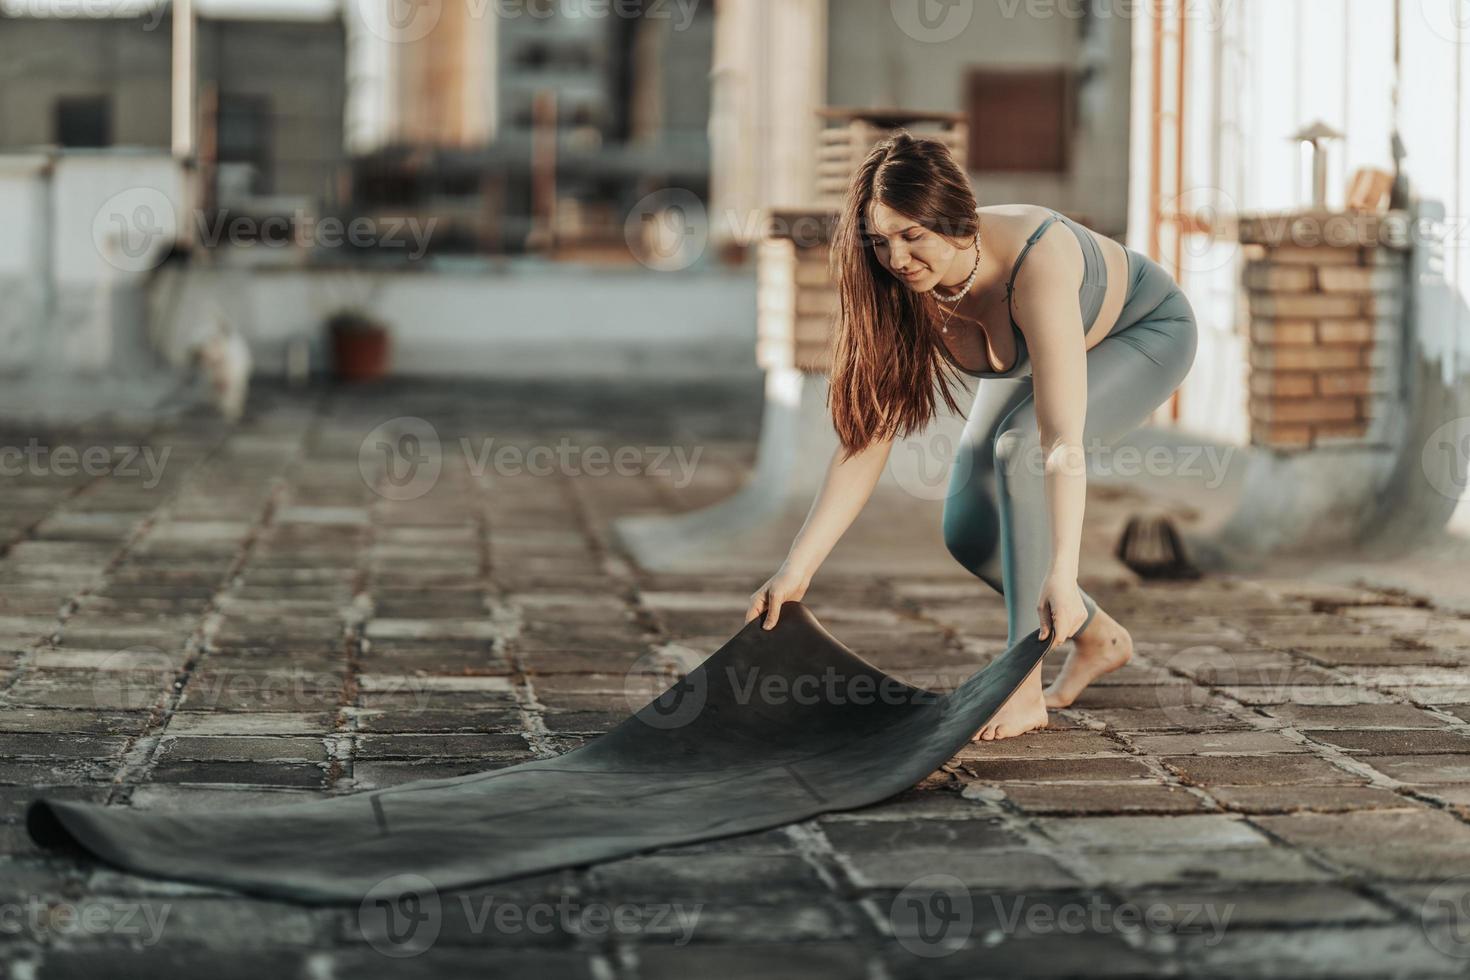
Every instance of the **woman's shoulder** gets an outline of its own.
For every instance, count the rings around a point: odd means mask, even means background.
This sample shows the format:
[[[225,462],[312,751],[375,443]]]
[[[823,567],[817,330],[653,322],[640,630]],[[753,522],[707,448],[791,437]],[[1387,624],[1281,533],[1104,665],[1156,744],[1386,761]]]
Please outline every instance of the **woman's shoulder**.
[[[1000,225],[1011,226],[1027,229],[1027,234],[1052,213],[1052,209],[1041,205],[1025,203],[1006,203],[978,207],[977,210],[981,217],[990,219]]]

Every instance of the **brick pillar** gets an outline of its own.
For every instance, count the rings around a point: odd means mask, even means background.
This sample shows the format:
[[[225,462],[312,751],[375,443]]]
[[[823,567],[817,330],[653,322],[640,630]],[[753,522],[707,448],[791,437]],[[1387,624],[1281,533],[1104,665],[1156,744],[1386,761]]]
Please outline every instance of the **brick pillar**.
[[[756,361],[763,369],[792,368],[815,373],[828,373],[831,363],[830,338],[832,318],[837,309],[837,295],[828,270],[831,234],[837,213],[824,209],[775,209],[769,213],[767,231],[757,254],[757,328]]]
[[[1252,444],[1279,450],[1384,445],[1394,399],[1399,398],[1408,220],[1404,213],[1312,212],[1241,216],[1238,235],[1246,258],[1242,280],[1249,309],[1249,410]]]
[[[830,239],[852,174],[877,141],[902,126],[917,134],[939,139],[949,145],[961,166],[965,167],[966,126],[962,114],[884,109],[822,108],[817,113],[829,128],[822,130],[817,151],[817,175],[814,187],[816,207],[767,208],[763,233],[757,254],[757,363],[765,369],[795,368],[809,373],[826,374],[831,368],[831,332],[838,304],[835,286],[829,278]]]

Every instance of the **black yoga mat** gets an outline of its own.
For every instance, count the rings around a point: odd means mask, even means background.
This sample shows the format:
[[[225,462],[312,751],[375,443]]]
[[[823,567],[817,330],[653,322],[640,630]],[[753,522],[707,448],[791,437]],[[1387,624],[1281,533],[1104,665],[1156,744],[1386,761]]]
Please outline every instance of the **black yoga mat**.
[[[783,603],[778,625],[768,632],[754,619],[680,681],[608,733],[561,756],[462,777],[431,779],[325,800],[223,812],[163,813],[45,799],[30,804],[27,829],[41,846],[77,847],[121,869],[307,903],[345,904],[380,895],[386,879],[425,880],[437,889],[462,887],[610,859],[656,848],[762,830],[827,812],[871,805],[910,787],[944,764],[991,718],[1049,648],[1034,631],[946,696],[910,686],[876,669],[827,632],[802,602]]]

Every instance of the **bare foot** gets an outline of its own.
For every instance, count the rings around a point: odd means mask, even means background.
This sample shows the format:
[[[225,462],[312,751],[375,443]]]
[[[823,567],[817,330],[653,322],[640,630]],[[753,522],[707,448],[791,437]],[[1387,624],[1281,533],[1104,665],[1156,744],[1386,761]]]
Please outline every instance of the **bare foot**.
[[[1098,677],[1121,667],[1131,659],[1133,651],[1132,635],[1100,607],[1084,634],[1073,638],[1074,647],[1057,677],[1045,691],[1045,705],[1050,708],[1063,708],[1071,705],[1084,689]]]
[[[973,736],[972,741],[989,741],[1017,736],[1027,732],[1046,727],[1048,723],[1047,709],[1040,680],[1040,664],[1035,668],[989,722]]]

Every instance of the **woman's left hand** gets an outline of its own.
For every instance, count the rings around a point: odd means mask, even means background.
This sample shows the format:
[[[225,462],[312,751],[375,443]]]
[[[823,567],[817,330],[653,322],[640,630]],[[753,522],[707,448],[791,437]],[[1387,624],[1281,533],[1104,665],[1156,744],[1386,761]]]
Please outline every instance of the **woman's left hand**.
[[[1052,573],[1043,582],[1037,606],[1040,624],[1039,638],[1043,640],[1051,639],[1052,648],[1067,640],[1080,628],[1087,618],[1087,612],[1074,576]]]

